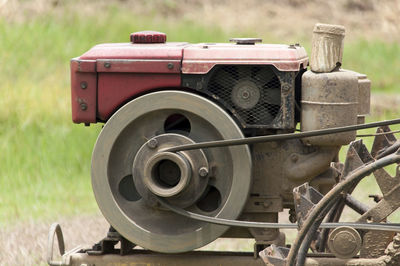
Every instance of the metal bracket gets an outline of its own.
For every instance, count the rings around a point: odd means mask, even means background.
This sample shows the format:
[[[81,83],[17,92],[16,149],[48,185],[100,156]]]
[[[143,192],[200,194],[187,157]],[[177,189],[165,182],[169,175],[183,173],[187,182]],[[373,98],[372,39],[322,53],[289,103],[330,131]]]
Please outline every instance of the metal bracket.
[[[313,209],[316,204],[323,198],[323,195],[307,183],[304,183],[304,184],[293,189],[294,200],[297,219],[298,223],[298,226],[300,229],[303,223],[305,219],[306,220],[311,209]]]
[[[112,227],[110,227],[109,232],[108,232],[106,237],[92,247],[93,248],[85,251],[89,255],[96,255],[113,254],[128,255],[132,249],[136,245],[126,239],[122,236]],[[116,249],[115,246],[119,241],[121,244],[120,249]]]
[[[46,259],[49,266],[66,266],[70,265],[70,255],[82,250],[80,246],[78,246],[66,252],[65,251],[65,247],[63,235],[60,225],[57,223],[53,223],[50,228],[48,236],[47,251]],[[59,252],[62,257],[63,258],[59,261],[54,260],[53,255],[54,243],[54,239],[55,235],[57,238],[58,245],[59,249]]]
[[[47,263],[52,266],[59,266],[66,265],[61,261],[57,261],[53,260],[53,259],[54,237],[57,236],[58,245],[60,254],[62,257],[65,253],[65,247],[64,243],[63,234],[60,225],[57,223],[53,223],[50,228],[48,236],[47,255]]]
[[[272,244],[272,245],[265,249],[260,252],[259,253],[259,254],[262,259],[267,265],[282,266],[286,266],[286,259],[288,255],[289,251],[289,248],[276,246],[277,245]]]

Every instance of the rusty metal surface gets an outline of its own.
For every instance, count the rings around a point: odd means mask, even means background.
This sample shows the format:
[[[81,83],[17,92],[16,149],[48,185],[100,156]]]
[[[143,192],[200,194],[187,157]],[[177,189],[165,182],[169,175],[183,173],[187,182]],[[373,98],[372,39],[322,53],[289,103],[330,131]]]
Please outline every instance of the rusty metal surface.
[[[358,102],[357,103],[358,91],[358,84],[357,77],[354,73],[346,72],[316,73],[307,70],[302,77],[302,97],[301,101],[302,105],[301,116],[301,131],[308,131],[321,129],[325,129],[333,127],[357,124]],[[314,145],[330,146],[331,145],[344,145],[355,139],[356,133],[355,131],[350,132],[304,139],[305,142]]]
[[[388,266],[395,266],[400,265],[400,234],[396,234],[396,236],[394,236],[393,240],[387,247],[385,251],[385,254],[388,258],[384,261],[386,262]]]
[[[195,266],[213,265],[226,266],[241,266],[245,265],[252,266],[260,266],[265,265],[261,259],[254,259],[253,254],[251,253],[225,252],[205,252],[203,251],[191,252],[180,254],[162,254],[136,250],[134,254],[125,256],[113,255],[92,256],[82,253],[71,254],[70,257],[68,266],[94,265],[99,266],[123,266],[127,265],[132,266],[161,266],[159,265],[168,266],[188,266],[186,265]]]
[[[328,254],[317,254],[308,256],[304,262],[304,266],[387,266],[386,262],[392,258],[389,256],[383,256],[379,258],[373,259],[340,259],[332,257],[332,255]],[[280,247],[271,244],[271,246],[261,252],[260,251],[260,256],[267,266],[293,266],[287,264],[286,258],[288,255],[289,249],[284,247]]]
[[[358,103],[358,117],[360,120],[364,118],[365,120],[365,116],[366,116],[370,114],[370,102],[371,86],[371,82],[367,77],[367,75],[350,70],[344,69],[340,69],[340,71],[353,73],[357,75],[358,81],[358,95],[357,99]]]
[[[302,225],[305,220],[306,220],[309,213],[311,209],[315,207],[315,206],[323,197],[323,195],[312,187],[307,183],[304,183],[304,184],[300,186],[293,189],[294,200],[295,206],[297,225],[298,223],[298,225],[300,229]]]
[[[358,73],[358,92],[359,90],[358,97],[358,114],[363,116],[371,114],[370,113],[370,106],[371,82],[367,77],[365,74],[362,74]]]
[[[396,143],[397,140],[393,133],[385,134],[392,131],[391,130],[388,126],[383,126],[378,128],[377,127],[376,133],[378,134],[374,139],[373,145],[371,150],[371,154],[373,157],[377,157],[383,155],[387,149],[389,147]]]
[[[347,179],[340,183],[336,186],[324,197],[318,203],[315,208],[313,208],[303,226],[300,230],[295,242],[293,243],[292,247],[288,256],[288,263],[293,264],[296,258],[297,253],[299,250],[302,243],[306,236],[309,229],[311,228],[315,221],[319,216],[325,209],[342,191],[350,186],[355,182],[356,183],[364,177],[368,175],[375,170],[380,169],[390,164],[396,163],[400,162],[400,153],[396,153],[387,156],[376,161],[359,168],[352,172]]]
[[[400,207],[400,184],[399,165],[396,170],[396,175],[393,177],[388,174],[384,169],[379,169],[374,172],[374,175],[383,195],[383,197],[376,205],[361,216],[358,220],[360,222],[380,222],[386,220],[386,218]],[[363,244],[360,256],[374,258],[383,255],[387,245],[391,240],[394,234],[390,232],[380,232],[372,231],[366,233],[363,237]]]
[[[299,140],[290,140],[286,141],[255,144],[252,146],[253,168],[253,184],[251,190],[249,199],[244,212],[274,212],[280,212],[284,208],[293,207],[293,188],[302,184],[308,182],[330,170],[330,164],[338,152],[338,147],[310,147],[305,145]],[[325,180],[326,190],[329,190],[335,182],[332,176],[327,175]]]

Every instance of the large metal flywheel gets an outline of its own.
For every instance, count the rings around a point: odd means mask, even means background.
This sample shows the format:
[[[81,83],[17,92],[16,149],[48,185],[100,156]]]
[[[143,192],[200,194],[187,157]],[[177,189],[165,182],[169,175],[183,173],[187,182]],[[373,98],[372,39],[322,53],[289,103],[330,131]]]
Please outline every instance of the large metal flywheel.
[[[236,219],[240,214],[246,202],[251,184],[252,161],[248,145],[177,152],[164,152],[168,147],[205,141],[244,138],[241,130],[227,113],[214,103],[203,97],[191,93],[178,91],[159,91],[142,96],[126,104],[109,119],[100,133],[93,152],[92,163],[92,185],[97,202],[103,214],[108,221],[119,233],[132,242],[147,249],[167,253],[188,251],[206,245],[223,234],[229,227],[201,222],[177,215],[161,206],[157,200],[157,196],[173,205],[199,214],[228,219]]]

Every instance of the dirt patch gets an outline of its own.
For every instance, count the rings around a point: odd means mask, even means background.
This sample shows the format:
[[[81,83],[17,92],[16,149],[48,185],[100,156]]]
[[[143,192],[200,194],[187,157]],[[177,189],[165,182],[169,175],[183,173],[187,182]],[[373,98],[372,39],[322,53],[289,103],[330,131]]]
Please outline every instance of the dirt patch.
[[[28,222],[30,223],[18,224],[6,229],[0,229],[0,265],[47,265],[46,261],[47,241],[48,231],[52,223],[40,222]],[[90,216],[86,215],[82,215],[78,217],[58,219],[62,229],[67,251],[77,246],[88,248],[103,238],[107,233],[109,226],[106,220],[100,214]],[[246,251],[252,251],[254,242],[252,239],[217,239],[217,240],[201,248],[200,250]],[[53,252],[58,255],[58,250],[56,247]]]
[[[6,229],[0,229],[0,265],[46,265],[47,236],[51,223],[41,222],[28,222],[30,223],[18,224]],[[89,247],[104,237],[108,229],[108,225],[105,219],[100,215],[88,216],[82,215],[78,217],[58,219],[62,228],[66,245],[66,251],[76,246],[80,245],[84,247]]]

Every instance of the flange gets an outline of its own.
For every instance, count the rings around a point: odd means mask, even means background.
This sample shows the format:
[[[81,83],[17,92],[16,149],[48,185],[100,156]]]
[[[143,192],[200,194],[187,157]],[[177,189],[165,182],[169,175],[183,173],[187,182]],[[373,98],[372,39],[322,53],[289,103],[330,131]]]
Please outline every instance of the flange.
[[[156,196],[164,197],[169,203],[181,208],[186,208],[197,202],[208,186],[209,176],[201,176],[201,172],[209,169],[209,165],[206,156],[202,150],[193,150],[176,153],[162,151],[173,146],[195,143],[194,141],[183,135],[172,133],[168,133],[154,137],[141,146],[135,157],[132,170],[134,183],[137,190],[144,200],[147,200],[148,204],[155,206],[157,203]],[[157,142],[156,146],[152,145]]]

